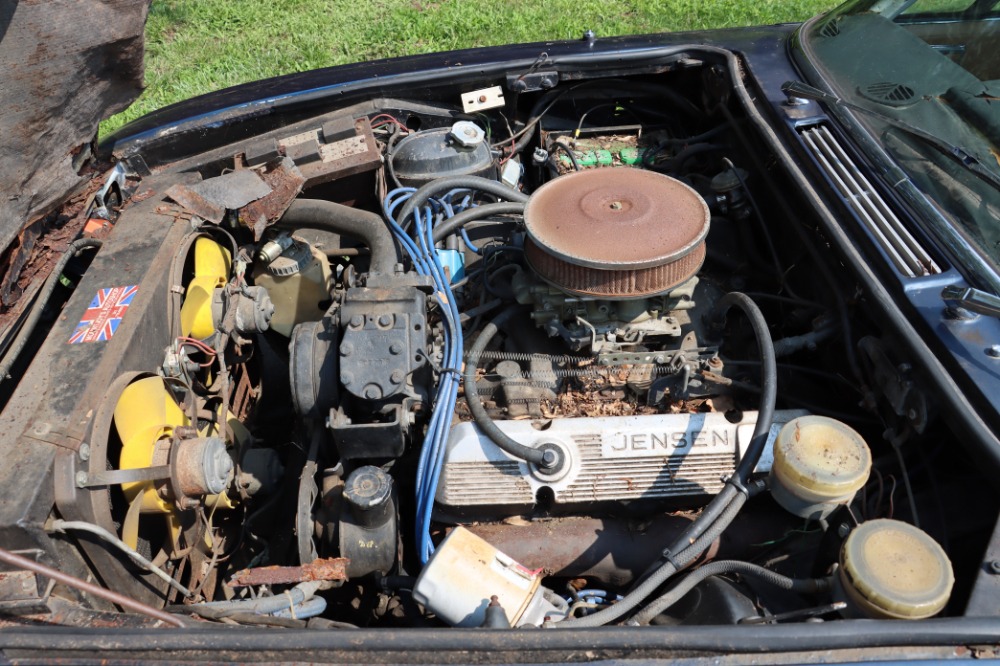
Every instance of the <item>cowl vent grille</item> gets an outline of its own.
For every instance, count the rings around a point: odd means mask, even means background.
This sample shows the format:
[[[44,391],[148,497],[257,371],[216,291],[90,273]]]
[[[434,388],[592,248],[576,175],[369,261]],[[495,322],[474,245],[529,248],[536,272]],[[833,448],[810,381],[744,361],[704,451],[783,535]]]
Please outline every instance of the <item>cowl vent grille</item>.
[[[839,193],[858,216],[876,242],[881,247],[897,270],[907,277],[917,277],[940,273],[941,269],[907,228],[850,157],[825,125],[815,125],[800,131],[802,138],[819,164],[827,173]]]

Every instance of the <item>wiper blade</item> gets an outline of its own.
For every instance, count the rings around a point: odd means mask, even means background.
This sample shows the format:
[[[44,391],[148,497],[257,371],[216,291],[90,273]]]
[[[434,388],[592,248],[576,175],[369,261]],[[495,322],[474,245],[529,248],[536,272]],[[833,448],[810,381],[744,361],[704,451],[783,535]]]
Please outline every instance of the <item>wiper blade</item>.
[[[961,146],[954,146],[927,131],[894,117],[861,105],[855,104],[835,95],[798,81],[787,81],[780,87],[787,96],[808,99],[823,102],[831,106],[840,106],[864,113],[880,120],[893,127],[918,138],[959,162],[971,171],[1000,190],[1000,176],[988,168],[973,154]]]

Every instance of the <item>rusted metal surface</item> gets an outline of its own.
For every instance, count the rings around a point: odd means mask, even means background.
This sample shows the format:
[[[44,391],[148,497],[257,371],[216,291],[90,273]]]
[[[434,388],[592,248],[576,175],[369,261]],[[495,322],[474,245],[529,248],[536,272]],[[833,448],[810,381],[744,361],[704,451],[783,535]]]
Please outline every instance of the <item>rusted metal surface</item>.
[[[61,626],[84,627],[96,629],[145,628],[155,628],[161,624],[160,620],[139,614],[87,609],[58,597],[50,596],[45,601],[45,608],[35,613],[0,614],[0,628],[35,626]]]
[[[284,158],[266,166],[259,174],[271,190],[270,194],[248,204],[239,210],[239,222],[254,232],[255,240],[260,240],[265,228],[280,218],[302,190],[306,180],[292,160]]]
[[[47,277],[53,268],[86,223],[86,210],[94,192],[101,188],[100,179],[94,179],[56,212],[23,229],[17,238],[16,244],[1,256],[0,266],[3,276],[0,286],[0,332],[4,331],[10,324],[18,319],[30,302],[31,298]]]
[[[354,136],[330,140],[324,129],[314,129],[281,139],[278,143],[288,156],[293,157],[305,180],[305,186],[309,187],[347,176],[377,169],[382,163],[381,153],[374,138],[369,119],[365,116],[354,120]]]
[[[206,199],[227,209],[238,209],[269,194],[271,190],[264,182],[255,170],[241,169],[204,180],[191,186],[190,189]]]
[[[273,566],[242,570],[236,574],[228,584],[233,587],[238,587],[260,585],[291,584],[310,581],[338,581],[347,579],[346,568],[349,562],[347,558],[319,558],[310,563],[299,566]]]
[[[73,193],[78,191],[100,120],[125,109],[143,90],[143,32],[149,0],[53,0],[45,2],[0,3],[0,62],[4,63],[0,92],[4,112],[0,127],[0,249],[9,247],[30,223],[51,213]]]
[[[587,577],[610,585],[626,585],[640,575],[691,522],[690,516],[660,516],[652,521],[630,523],[626,519],[570,517],[516,523],[491,523],[466,526],[469,530],[529,569],[543,569],[546,574],[564,577]]]
[[[43,564],[34,561],[15,554],[0,547],[0,561],[10,566],[29,571],[76,589],[111,602],[120,606],[125,609],[140,613],[177,627],[184,627],[185,623],[181,619],[121,594],[79,579]]]
[[[683,283],[696,275],[703,263],[706,255],[706,247],[704,243],[699,244],[692,252],[677,260],[660,266],[641,269],[601,270],[575,265],[549,254],[540,248],[530,239],[525,239],[525,257],[534,270],[549,282],[564,290],[577,294],[609,298],[633,298],[661,294]]]
[[[575,293],[612,297],[638,297],[662,293],[694,276],[703,263],[710,216],[707,206],[698,193],[680,181],[654,172],[624,168],[620,169],[598,169],[569,174],[545,184],[529,200],[523,216],[530,240],[526,245],[527,259],[537,273],[556,286]]]
[[[165,195],[178,204],[191,214],[210,222],[218,224],[225,218],[225,208],[210,201],[186,185],[182,184],[175,184],[165,191]],[[158,208],[157,212],[161,212]]]

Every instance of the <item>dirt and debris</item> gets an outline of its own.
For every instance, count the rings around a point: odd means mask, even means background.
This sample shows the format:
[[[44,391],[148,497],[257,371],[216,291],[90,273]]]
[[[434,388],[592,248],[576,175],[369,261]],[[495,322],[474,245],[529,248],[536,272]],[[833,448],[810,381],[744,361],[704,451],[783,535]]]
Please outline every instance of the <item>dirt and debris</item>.
[[[245,569],[237,573],[227,585],[234,587],[262,585],[287,584],[295,584],[308,581],[338,581],[347,579],[346,570],[349,559],[345,558],[318,558],[312,562],[301,566],[273,566]]]
[[[648,405],[626,387],[631,374],[631,366],[616,366],[597,376],[584,376],[573,378],[554,400],[542,400],[542,411],[545,418],[625,416],[662,413],[662,408]]]

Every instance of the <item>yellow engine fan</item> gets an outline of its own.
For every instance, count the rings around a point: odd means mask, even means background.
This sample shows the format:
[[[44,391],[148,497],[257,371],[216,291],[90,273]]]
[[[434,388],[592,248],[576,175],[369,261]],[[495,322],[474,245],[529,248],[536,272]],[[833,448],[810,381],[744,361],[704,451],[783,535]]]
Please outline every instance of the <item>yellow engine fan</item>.
[[[119,461],[119,470],[145,470],[147,478],[120,484],[129,506],[122,528],[122,540],[135,549],[138,543],[140,516],[144,514],[165,515],[172,544],[176,548],[182,528],[180,512],[202,503],[209,508],[232,508],[234,504],[225,492],[232,478],[233,463],[226,449],[226,443],[214,424],[196,431],[161,377],[153,376],[137,380],[125,388],[119,398],[114,411],[114,421],[122,446]],[[249,434],[234,416],[227,413],[229,424],[239,442]]]
[[[216,331],[212,313],[212,303],[214,291],[227,283],[231,268],[231,255],[228,250],[210,238],[202,236],[196,239],[194,243],[193,276],[186,286],[185,297],[180,312],[181,335],[203,340],[208,338]]]

